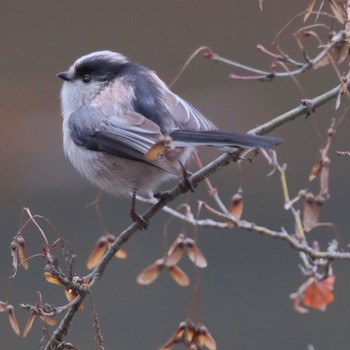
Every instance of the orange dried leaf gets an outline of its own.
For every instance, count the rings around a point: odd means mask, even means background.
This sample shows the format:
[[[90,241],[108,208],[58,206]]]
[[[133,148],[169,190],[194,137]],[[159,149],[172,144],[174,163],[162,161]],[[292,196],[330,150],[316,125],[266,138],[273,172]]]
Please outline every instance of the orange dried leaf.
[[[126,259],[128,255],[125,249],[121,248],[120,248],[115,255],[117,258],[122,259]]]
[[[171,276],[175,281],[178,284],[183,287],[184,287],[188,286],[190,282],[189,278],[186,274],[186,273],[181,270],[178,266],[175,265],[168,268],[168,269]]]
[[[243,212],[244,205],[243,204],[243,199],[242,194],[238,192],[232,197],[229,211],[231,215],[233,215],[238,221],[241,217]]]
[[[27,322],[24,329],[22,337],[23,337],[23,338],[27,336],[31,329],[33,325],[35,318],[36,314],[33,312],[31,312]]]
[[[70,289],[65,289],[65,295],[69,302],[71,302],[78,296],[76,292]],[[79,307],[79,310],[82,311],[84,310],[84,307],[82,303],[81,303]],[[45,321],[46,319],[48,317],[45,317]]]
[[[163,259],[159,259],[147,267],[138,275],[137,280],[138,283],[143,285],[147,285],[155,281],[155,280],[159,275],[164,266],[164,262]]]
[[[94,268],[99,262],[104,255],[106,251],[107,247],[107,240],[105,237],[101,237],[97,242],[97,243],[95,247],[89,257],[87,263],[87,268],[90,270]]]
[[[43,322],[46,322],[44,323],[51,326],[55,326],[57,322],[55,318],[53,316],[49,316],[41,315],[40,318]],[[81,303],[80,308],[80,310],[83,310],[82,305]]]
[[[172,349],[173,345],[180,341],[184,333],[184,328],[180,326],[180,327],[175,333],[171,335],[167,342],[159,349],[161,350]]]
[[[15,316],[13,307],[12,305],[8,305],[7,309],[9,317],[9,320],[12,328],[15,333],[19,336],[20,336],[20,330]]]
[[[199,334],[197,337],[197,342],[200,348],[206,347],[210,350],[216,350],[216,343],[214,339],[209,332],[206,327],[202,326],[201,326],[199,330]]]
[[[313,166],[310,173],[309,177],[309,181],[313,181],[320,173],[322,169],[322,162],[320,159],[320,161],[313,165]]]
[[[194,243],[192,244],[187,244],[187,252],[190,259],[196,266],[200,268],[204,268],[207,267],[207,262],[204,256],[196,245]]]
[[[44,272],[44,278],[45,278],[47,282],[58,285],[62,285],[62,284],[59,280],[59,279],[55,277],[52,273],[48,272]]]
[[[315,278],[311,278],[314,280],[306,288],[304,292],[304,304],[308,307],[316,309],[321,311],[325,311],[326,307],[330,303],[334,300],[334,296],[332,292],[334,287],[335,275],[332,275],[322,280],[318,280]]]

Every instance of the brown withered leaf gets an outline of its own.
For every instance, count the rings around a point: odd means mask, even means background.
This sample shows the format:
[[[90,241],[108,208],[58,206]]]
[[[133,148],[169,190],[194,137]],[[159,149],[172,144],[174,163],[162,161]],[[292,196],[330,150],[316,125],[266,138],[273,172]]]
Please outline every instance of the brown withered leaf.
[[[45,273],[44,271],[44,278],[45,278],[47,282],[58,285],[62,285],[62,284],[59,280],[59,279],[55,277],[52,273],[46,271]]]
[[[8,305],[7,308],[10,323],[13,330],[19,337],[20,335],[20,330],[14,313],[14,309],[12,305]]]
[[[168,250],[167,255],[165,261],[165,265],[168,267],[176,265],[180,260],[182,258],[185,247],[185,237],[183,234],[179,234],[177,238],[173,243]]]
[[[69,302],[72,302],[78,295],[74,290],[70,289],[65,289],[65,295]],[[79,307],[79,310],[82,311],[84,310],[84,305],[81,303]],[[43,318],[46,320],[47,318],[48,317]]]
[[[216,343],[214,339],[211,335],[206,327],[202,325],[203,326],[200,326],[198,330],[197,343],[200,349],[201,349],[205,346],[206,347],[210,350],[216,350],[217,348]]]
[[[27,256],[25,246],[25,242],[24,238],[20,235],[16,238],[17,243],[17,247],[18,253],[19,258],[24,269],[27,270],[29,269],[29,263],[27,259]]]
[[[316,69],[323,67],[331,63],[332,62],[334,62],[338,64],[342,63],[349,55],[350,43],[346,41],[344,41],[339,43],[335,46],[331,48],[326,56],[318,62],[314,64],[313,68]]]
[[[9,304],[10,303],[6,302],[0,301],[0,312],[4,312],[6,311]]]
[[[343,6],[345,5],[340,2],[339,1],[335,2],[332,0],[330,0],[329,4],[334,15],[338,21],[342,24],[346,23],[345,22],[346,16],[346,12]]]
[[[310,182],[314,180],[320,173],[322,169],[322,161],[320,160],[315,164],[314,164],[312,168],[309,176],[309,180]]]
[[[88,259],[87,264],[87,268],[90,270],[94,268],[99,262],[104,255],[106,251],[108,242],[107,238],[103,236],[104,237],[99,238],[95,246]]]
[[[317,226],[318,226],[319,220],[320,210],[323,204],[324,200],[321,196],[315,196],[310,192],[305,193],[304,201],[303,222],[303,226],[306,233],[310,231]]]
[[[172,349],[175,344],[181,341],[182,338],[184,334],[185,325],[184,324],[180,324],[180,326],[177,331],[173,334],[172,334],[168,340],[160,349],[161,350]]]
[[[312,12],[317,0],[312,0],[309,2],[304,15],[304,22],[306,21]]]
[[[171,276],[175,281],[177,284],[183,287],[184,287],[188,286],[190,282],[189,278],[185,272],[180,269],[177,265],[175,265],[168,268],[168,269]]]
[[[243,204],[243,198],[242,193],[243,192],[239,191],[232,197],[231,202],[231,204],[229,210],[230,214],[233,215],[238,221],[241,217],[243,212],[244,205]]]
[[[53,316],[41,315],[40,318],[44,323],[51,326],[55,326],[57,322],[57,321]],[[83,310],[83,308],[81,309],[80,307],[80,310]],[[79,306],[82,307],[82,304]]]
[[[164,267],[164,261],[163,259],[159,259],[147,267],[138,275],[137,280],[138,284],[146,285],[150,284],[156,280],[156,279],[159,275],[161,271]]]
[[[318,281],[315,277],[311,277],[312,281],[306,288],[304,292],[304,304],[308,307],[322,311],[325,311],[328,304],[334,300],[334,296],[332,292],[334,287],[335,275],[331,275],[326,278]]]
[[[115,255],[115,257],[117,257],[119,259],[126,259],[128,255],[126,250],[122,248],[120,248]]]
[[[186,238],[187,253],[190,259],[196,266],[200,268],[204,268],[207,267],[207,263],[206,259],[200,250],[197,246],[192,239]]]
[[[14,269],[13,274],[12,272],[11,278],[15,276],[18,268],[18,262],[17,253],[18,245],[16,241],[14,239],[11,243],[11,251],[12,261],[12,265]]]
[[[34,312],[31,312],[27,322],[24,329],[22,336],[24,339],[27,336],[32,328],[36,315]]]

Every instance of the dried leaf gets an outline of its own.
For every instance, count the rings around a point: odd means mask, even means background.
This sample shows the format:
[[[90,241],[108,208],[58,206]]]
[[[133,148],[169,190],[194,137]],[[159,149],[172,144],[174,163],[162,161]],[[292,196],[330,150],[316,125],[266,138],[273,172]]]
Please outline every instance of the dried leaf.
[[[4,312],[6,311],[9,304],[10,303],[6,302],[0,301],[0,312]]]
[[[339,43],[331,48],[326,56],[318,62],[314,64],[313,68],[316,69],[323,67],[331,63],[332,62],[334,62],[338,64],[342,63],[349,55],[350,43],[346,41],[344,41]]]
[[[14,269],[14,270],[11,277],[14,277],[16,274],[18,266],[17,251],[18,245],[16,241],[14,239],[11,243],[11,251],[12,261],[12,265]]]
[[[117,258],[122,259],[126,259],[128,255],[125,249],[121,248],[120,248],[115,255]]]
[[[34,312],[31,312],[27,322],[24,329],[22,337],[23,337],[23,338],[27,336],[31,329],[33,325],[36,315]]]
[[[207,267],[207,262],[204,256],[196,245],[193,241],[194,240],[190,240],[191,242],[189,244],[187,241],[187,252],[190,259],[196,266],[200,268],[204,268]],[[185,240],[188,241],[189,239]]]
[[[180,326],[178,330],[173,334],[172,334],[168,340],[160,349],[161,350],[172,349],[173,345],[174,345],[180,341],[181,341],[182,338],[184,333],[184,326],[181,326],[181,323]]]
[[[52,273],[48,272],[44,272],[44,278],[45,278],[47,282],[58,285],[62,285],[62,284],[59,280],[59,279],[55,277]]]
[[[108,241],[106,237],[101,237],[97,242],[95,247],[89,257],[87,263],[87,268],[90,270],[94,268],[99,262],[106,252],[107,246]]]
[[[44,323],[51,326],[55,326],[57,322],[57,320],[52,316],[41,315],[40,318],[43,322],[46,322]],[[83,310],[82,305],[81,303],[80,308],[80,310]]]
[[[28,270],[29,268],[29,263],[27,259],[27,256],[25,246],[25,242],[24,238],[20,235],[16,238],[17,243],[18,255],[22,265],[25,270]]]
[[[20,330],[15,316],[13,307],[12,305],[8,305],[7,309],[9,317],[9,320],[12,328],[15,333],[19,336],[20,336]]]
[[[312,12],[314,7],[316,3],[316,0],[311,0],[308,5],[304,15],[304,22],[306,21]]]
[[[324,155],[322,163],[323,164],[320,176],[320,195],[326,198],[329,197],[329,186],[330,162],[329,158],[325,155]]]
[[[243,199],[241,191],[240,191],[234,195],[231,200],[231,203],[229,211],[231,214],[232,215],[238,220],[241,218],[243,211]]]
[[[310,231],[317,226],[319,222],[319,218],[320,210],[323,204],[323,202],[319,196],[315,197],[310,191],[305,194],[304,203],[303,222],[303,226],[306,233]]]
[[[65,295],[69,302],[71,302],[79,295],[76,292],[71,289],[65,289]],[[84,305],[81,303],[79,307],[79,310],[82,311],[84,310]],[[45,317],[45,321],[47,319],[46,315]]]
[[[318,176],[322,169],[322,162],[321,160],[319,161],[315,164],[313,166],[311,170],[311,172],[309,176],[309,181],[312,181]]]
[[[340,3],[339,2],[335,3],[334,1],[330,1],[329,5],[330,5],[332,11],[337,20],[342,24],[344,24],[345,20],[345,11],[343,11],[343,10]]]
[[[304,304],[308,307],[316,309],[321,311],[325,311],[328,304],[332,302],[334,298],[332,291],[333,291],[335,279],[335,275],[331,275],[326,278],[318,281],[315,277],[311,277],[312,281],[306,288],[304,292]]]
[[[177,266],[175,265],[168,268],[170,274],[177,284],[181,285],[180,286],[184,287],[188,286],[190,282],[189,278],[184,271],[183,271]]]
[[[169,267],[176,265],[180,260],[182,258],[185,246],[185,236],[182,234],[180,234],[170,247],[168,250],[167,255],[165,260],[165,264],[168,268]]]
[[[214,339],[211,335],[206,327],[202,325],[203,326],[200,326],[198,330],[197,343],[199,346],[199,348],[203,348],[205,346],[210,350],[216,350],[216,343]]]
[[[150,284],[156,280],[164,266],[164,261],[163,259],[159,259],[147,267],[138,275],[137,280],[138,284],[146,285]]]

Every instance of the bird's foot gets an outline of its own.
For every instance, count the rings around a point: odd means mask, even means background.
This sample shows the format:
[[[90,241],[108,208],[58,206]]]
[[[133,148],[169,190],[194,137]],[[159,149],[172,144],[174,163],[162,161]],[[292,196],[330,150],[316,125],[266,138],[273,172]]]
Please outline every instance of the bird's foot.
[[[133,221],[139,224],[140,224],[140,228],[141,230],[145,230],[147,229],[149,225],[149,221],[145,219],[142,215],[138,214],[135,210],[131,210],[130,212],[130,216]]]
[[[180,162],[181,168],[182,168],[183,180],[181,184],[180,185],[183,192],[187,192],[188,190],[192,192],[194,192],[197,186],[198,185],[194,183],[191,178],[192,173],[187,170],[184,165]]]

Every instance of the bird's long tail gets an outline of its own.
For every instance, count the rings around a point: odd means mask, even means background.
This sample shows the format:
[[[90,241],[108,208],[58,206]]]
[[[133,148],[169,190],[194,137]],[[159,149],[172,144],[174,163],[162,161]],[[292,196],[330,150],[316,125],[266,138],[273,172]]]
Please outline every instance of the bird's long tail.
[[[244,147],[263,148],[267,149],[272,148],[280,144],[283,140],[273,137],[242,133],[226,132],[215,130],[199,131],[193,130],[182,130],[174,130],[170,135],[173,141],[176,146],[184,146],[190,144],[198,146],[232,147]]]

